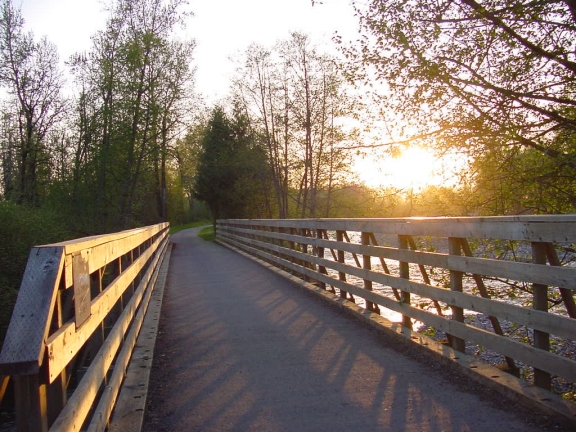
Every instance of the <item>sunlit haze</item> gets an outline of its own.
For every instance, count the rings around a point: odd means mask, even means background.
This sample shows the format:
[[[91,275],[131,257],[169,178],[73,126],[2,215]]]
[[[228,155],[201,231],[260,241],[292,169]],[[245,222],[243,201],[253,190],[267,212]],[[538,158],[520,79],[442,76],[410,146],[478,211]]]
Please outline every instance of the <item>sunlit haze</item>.
[[[432,152],[422,147],[413,146],[407,148],[396,156],[375,154],[370,156],[357,158],[354,163],[354,170],[362,182],[371,188],[390,187],[417,192],[428,186],[455,186],[457,181],[456,173],[465,166],[465,160],[454,155],[448,155],[441,158],[436,157]]]

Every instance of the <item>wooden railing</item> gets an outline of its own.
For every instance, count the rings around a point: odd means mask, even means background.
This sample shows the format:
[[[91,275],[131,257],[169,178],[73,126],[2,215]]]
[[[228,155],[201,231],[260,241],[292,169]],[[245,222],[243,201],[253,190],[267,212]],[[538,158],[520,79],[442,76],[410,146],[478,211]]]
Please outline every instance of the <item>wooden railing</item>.
[[[15,385],[17,431],[75,431],[79,430],[104,431],[111,413],[144,316],[159,269],[169,244],[169,224],[164,223],[148,227],[32,248],[0,357],[0,375],[10,375]]]
[[[425,328],[428,334],[441,335],[454,350],[480,352],[488,349],[501,355],[502,367],[516,373],[520,371],[538,387],[550,389],[554,380],[562,380],[563,384],[576,382],[576,359],[550,347],[559,341],[573,344],[576,337],[576,308],[574,302],[576,286],[576,268],[573,261],[565,265],[561,261],[576,258],[576,216],[553,216],[462,218],[348,219],[270,220],[220,220],[217,224],[217,241],[238,248],[368,309],[401,322],[403,326]],[[492,328],[475,324],[474,317],[487,317]],[[523,337],[510,337],[521,328]]]

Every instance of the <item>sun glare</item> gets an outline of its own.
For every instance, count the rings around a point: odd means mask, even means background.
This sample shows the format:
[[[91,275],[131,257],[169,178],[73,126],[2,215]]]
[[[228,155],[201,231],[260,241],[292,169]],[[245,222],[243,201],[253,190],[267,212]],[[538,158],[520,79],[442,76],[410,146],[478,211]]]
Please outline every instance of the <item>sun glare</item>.
[[[354,169],[361,181],[368,186],[373,188],[390,187],[406,190],[418,191],[428,186],[455,186],[456,179],[457,164],[455,160],[446,160],[446,158],[438,158],[427,149],[420,147],[408,147],[397,156],[383,156],[375,155],[358,158],[355,162]]]

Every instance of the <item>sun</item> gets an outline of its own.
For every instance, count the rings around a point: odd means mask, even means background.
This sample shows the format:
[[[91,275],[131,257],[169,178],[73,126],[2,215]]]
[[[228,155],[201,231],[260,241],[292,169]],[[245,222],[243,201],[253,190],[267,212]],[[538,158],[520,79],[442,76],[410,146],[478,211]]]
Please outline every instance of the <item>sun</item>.
[[[449,159],[437,157],[428,149],[417,146],[412,146],[404,149],[396,156],[390,156],[374,155],[361,157],[356,159],[353,168],[362,182],[366,185],[373,188],[382,188],[391,187],[402,190],[419,191],[428,186],[455,185],[457,165],[454,157]]]

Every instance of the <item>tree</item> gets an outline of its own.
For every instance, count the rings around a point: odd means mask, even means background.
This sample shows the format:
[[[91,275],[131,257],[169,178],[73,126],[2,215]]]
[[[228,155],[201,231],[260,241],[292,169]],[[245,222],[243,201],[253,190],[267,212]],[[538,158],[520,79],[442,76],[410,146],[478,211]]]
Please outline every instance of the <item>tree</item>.
[[[249,118],[236,105],[233,118],[229,119],[221,107],[215,107],[202,138],[202,150],[197,167],[194,188],[194,196],[207,204],[214,219],[226,218],[271,217],[268,200],[269,167],[265,156],[251,127]]]
[[[358,47],[347,51],[352,62],[351,73],[370,82],[378,81],[382,87],[378,101],[385,112],[393,112],[400,132],[403,126],[408,126],[403,137],[424,140],[440,147],[458,147],[476,158],[504,147],[516,149],[509,151],[520,155],[523,151],[539,159],[541,164],[554,164],[559,171],[563,167],[573,172],[576,167],[576,148],[568,137],[576,130],[574,90],[576,86],[576,58],[573,48],[576,32],[576,4],[567,0],[508,1],[500,0],[479,1],[470,0],[423,2],[370,1],[366,7],[356,4],[363,34]],[[576,194],[570,185],[555,197],[564,201],[554,207],[572,209]],[[519,170],[509,174],[526,177],[530,172],[518,165]],[[502,166],[505,160],[497,161]]]
[[[168,217],[167,206],[167,162],[173,148],[173,144],[193,105],[194,100],[191,86],[193,82],[193,71],[189,66],[195,44],[188,42],[170,41],[163,44],[159,52],[157,68],[150,71],[148,78],[148,84],[150,91],[152,126],[151,140],[153,145],[152,155],[154,172],[157,212],[162,220],[166,221]]]
[[[66,105],[61,93],[63,85],[63,79],[58,66],[58,55],[55,46],[45,38],[35,43],[33,33],[24,33],[24,21],[19,10],[13,7],[11,0],[4,0],[0,5],[0,83],[7,91],[10,98],[8,109],[4,114],[7,145],[3,157],[4,179],[4,191],[8,198],[22,204],[40,205],[39,178],[39,167],[49,166],[50,156],[45,141],[46,135],[64,113]]]
[[[179,198],[171,203],[182,209],[182,214],[191,215],[194,211],[194,196],[193,191],[197,165],[202,151],[201,142],[204,129],[200,121],[197,121],[188,131],[184,137],[177,140],[173,153],[173,160],[172,175],[173,181],[178,191]],[[183,220],[182,223],[189,221]]]
[[[213,112],[205,131],[202,141],[202,151],[197,169],[194,187],[194,196],[207,204],[215,221],[228,212],[224,211],[234,180],[231,173],[229,156],[228,151],[231,139],[231,129],[222,108],[216,107]]]
[[[251,108],[255,117],[259,119],[262,137],[265,144],[268,163],[271,169],[276,204],[279,218],[287,218],[289,210],[289,187],[291,178],[289,145],[291,141],[289,123],[287,89],[286,80],[282,78],[271,52],[263,47],[253,44],[247,49],[244,68],[240,72],[240,76],[235,84],[237,92],[245,105]]]
[[[77,189],[79,199],[90,201],[90,218],[94,216],[108,228],[117,229],[139,224],[151,223],[168,218],[167,191],[168,160],[192,101],[193,95],[192,89],[194,73],[190,65],[195,42],[173,40],[176,26],[183,25],[186,14],[180,11],[186,1],[146,0],[115,0],[106,28],[94,36],[92,50],[86,55],[79,55],[74,60],[74,68],[81,91],[78,102],[75,181],[80,181],[83,186]]]
[[[247,50],[245,64],[240,70],[235,85],[237,93],[249,110],[262,131],[267,156],[271,169],[277,206],[281,218],[291,216],[314,217],[323,213],[326,217],[331,210],[330,200],[338,178],[345,173],[348,155],[344,149],[346,143],[354,135],[345,131],[342,120],[353,117],[355,113],[353,101],[347,93],[343,75],[335,58],[319,53],[306,35],[294,32],[288,40],[278,42],[272,50],[254,44]]]

